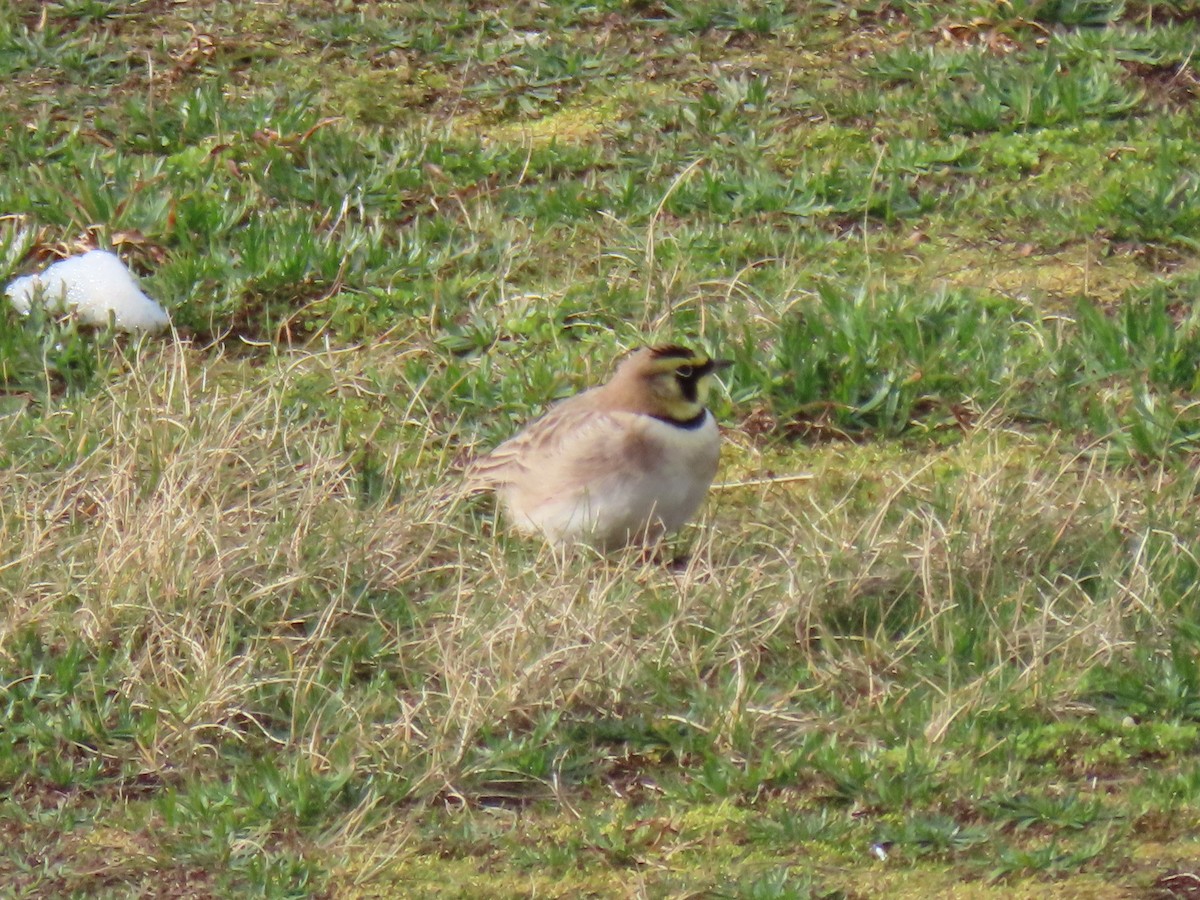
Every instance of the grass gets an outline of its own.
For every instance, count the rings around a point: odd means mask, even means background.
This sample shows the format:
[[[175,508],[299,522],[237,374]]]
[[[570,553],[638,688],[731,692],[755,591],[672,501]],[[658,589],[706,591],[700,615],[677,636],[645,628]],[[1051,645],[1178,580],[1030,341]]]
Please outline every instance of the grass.
[[[40,314],[0,313],[0,783],[13,800],[0,811],[0,886],[10,896],[409,896],[1050,897],[1187,896],[1200,822],[1200,635],[1196,624],[1197,264],[1195,7],[1182,2],[579,3],[507,8],[474,5],[64,1],[0,9],[0,283],[86,245],[116,248],[174,317],[170,338],[138,340]],[[564,556],[504,532],[487,504],[448,501],[456,471],[552,400],[603,378],[620,349],[664,339],[698,343],[736,361],[714,406],[726,429],[723,470],[678,571],[582,553]]]

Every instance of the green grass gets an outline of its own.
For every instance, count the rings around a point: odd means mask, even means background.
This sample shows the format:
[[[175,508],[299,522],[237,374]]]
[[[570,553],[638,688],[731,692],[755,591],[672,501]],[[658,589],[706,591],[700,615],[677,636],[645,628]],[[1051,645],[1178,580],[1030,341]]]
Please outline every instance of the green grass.
[[[61,1],[0,9],[0,284],[86,245],[115,248],[174,317],[171,337],[138,340],[51,316],[0,311],[0,766],[0,892],[8,896],[707,896],[779,898],[1183,896],[1200,824],[1200,664],[1195,457],[1200,439],[1197,5],[1189,2],[574,2],[534,5]],[[666,339],[699,344],[735,361],[713,406],[725,426],[724,469],[678,571],[581,553],[565,557],[504,532],[487,504],[448,501],[460,466],[556,399],[604,378],[621,349]]]

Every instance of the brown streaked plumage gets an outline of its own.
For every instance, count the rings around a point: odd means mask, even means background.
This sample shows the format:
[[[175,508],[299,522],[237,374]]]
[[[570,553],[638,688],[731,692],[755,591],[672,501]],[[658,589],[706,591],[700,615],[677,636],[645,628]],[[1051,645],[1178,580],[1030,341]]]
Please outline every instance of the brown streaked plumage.
[[[556,404],[545,415],[469,467],[465,480],[468,489],[494,489],[514,527],[522,531],[541,534],[554,543],[588,542],[606,549],[628,544],[648,545],[683,526],[699,507],[715,475],[719,453],[719,434],[714,417],[704,406],[712,374],[729,363],[674,345],[638,349],[623,359],[610,381]]]

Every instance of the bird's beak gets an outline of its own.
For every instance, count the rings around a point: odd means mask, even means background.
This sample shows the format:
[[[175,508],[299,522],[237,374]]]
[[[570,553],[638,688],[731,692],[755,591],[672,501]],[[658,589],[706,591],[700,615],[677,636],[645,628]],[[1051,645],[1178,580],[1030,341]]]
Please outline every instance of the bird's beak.
[[[734,362],[733,360],[721,359],[710,360],[709,366],[709,370],[715,372],[731,367]]]

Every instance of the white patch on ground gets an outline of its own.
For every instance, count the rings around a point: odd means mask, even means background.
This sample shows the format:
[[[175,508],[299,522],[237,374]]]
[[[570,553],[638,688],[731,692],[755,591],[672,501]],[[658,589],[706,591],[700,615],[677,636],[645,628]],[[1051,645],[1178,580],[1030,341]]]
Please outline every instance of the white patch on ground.
[[[81,321],[91,324],[106,325],[112,313],[115,326],[123,331],[157,331],[169,325],[169,317],[161,306],[142,292],[128,269],[114,253],[95,249],[82,255],[67,258],[51,265],[43,273],[17,278],[4,291],[18,312],[27,313],[38,296],[49,311],[56,313],[75,312]]]

